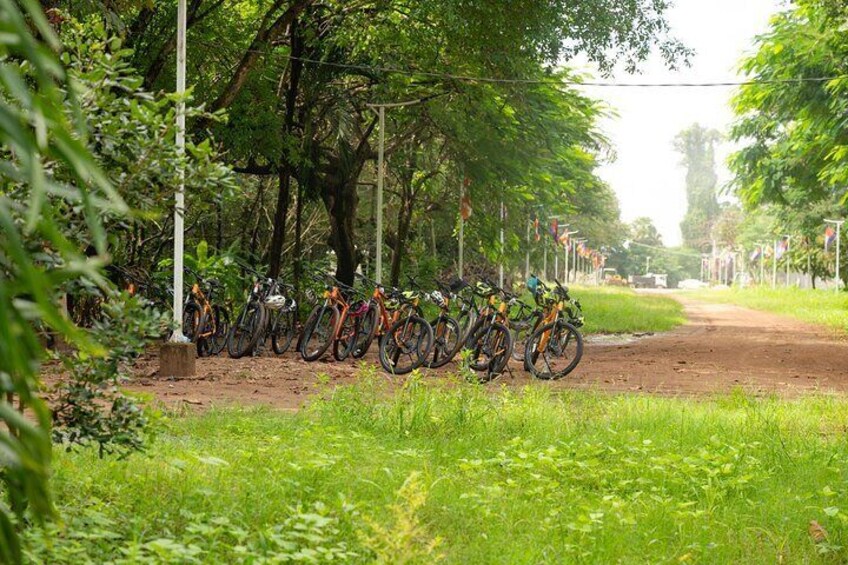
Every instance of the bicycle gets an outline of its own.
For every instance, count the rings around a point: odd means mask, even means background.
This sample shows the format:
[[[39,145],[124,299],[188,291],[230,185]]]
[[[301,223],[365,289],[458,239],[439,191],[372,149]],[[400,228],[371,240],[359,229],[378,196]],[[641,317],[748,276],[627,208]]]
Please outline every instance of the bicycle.
[[[438,368],[444,366],[453,359],[462,346],[462,331],[458,322],[450,316],[451,304],[455,297],[449,286],[437,281],[436,285],[439,289],[428,294],[428,298],[439,308],[439,316],[430,324],[433,331],[434,339],[432,357],[425,363],[428,368]]]
[[[344,285],[324,275],[317,275],[313,278],[326,285],[323,295],[323,301],[314,307],[305,324],[298,348],[303,359],[308,362],[316,361],[324,355],[331,346],[335,344],[333,354],[338,360],[344,352],[344,359],[352,348],[356,340],[350,339],[344,344],[340,343],[343,338],[342,331],[344,322],[350,308],[350,304],[343,294],[341,289]]]
[[[218,281],[213,279],[206,280],[197,272],[187,267],[186,270],[197,280],[192,285],[183,308],[183,335],[196,345],[198,356],[202,357],[219,355],[226,345],[230,327],[230,316],[228,311],[225,307],[213,303],[216,292],[224,288]],[[201,285],[207,287],[207,293],[201,289]]]
[[[278,280],[264,277],[256,270],[243,264],[243,268],[257,276],[246,302],[228,336],[227,347],[230,357],[237,359],[257,352],[257,346],[264,343],[270,335],[272,348],[275,353],[281,355],[288,349],[294,336],[297,318],[297,301],[280,293],[281,288],[294,289]]]
[[[367,303],[367,310],[361,314],[360,324],[358,328],[355,344],[351,355],[357,359],[364,357],[374,340],[378,336],[382,337],[398,320],[403,313],[401,309],[410,307],[411,292],[405,293],[393,287],[388,293],[384,286],[365,276],[357,273],[357,277],[374,288],[370,298]],[[413,308],[415,315],[419,312]],[[406,298],[406,305],[403,304]]]
[[[384,370],[391,374],[397,375],[409,373],[423,365],[429,357],[433,346],[433,331],[429,323],[419,315],[421,295],[418,291],[407,291],[400,293],[397,297],[399,304],[395,312],[397,320],[391,325],[381,338],[379,346],[379,360]],[[402,358],[408,359],[406,364],[401,363]]]
[[[505,296],[509,294],[489,281],[483,281],[476,286],[475,292],[486,300],[486,304],[466,344],[467,349],[471,351],[469,358],[470,367],[483,375],[477,378],[481,382],[488,382],[501,374],[506,367],[512,352],[513,345],[512,336],[509,330],[508,307],[508,300],[502,300],[498,303],[497,296]]]
[[[526,343],[524,364],[527,371],[536,378],[547,380],[556,380],[562,378],[572,372],[580,362],[583,352],[583,337],[579,330],[583,323],[582,307],[578,301],[571,298],[568,289],[555,280],[555,287],[551,289],[541,284],[537,294],[537,300],[543,307],[545,312],[539,327],[535,330]]]

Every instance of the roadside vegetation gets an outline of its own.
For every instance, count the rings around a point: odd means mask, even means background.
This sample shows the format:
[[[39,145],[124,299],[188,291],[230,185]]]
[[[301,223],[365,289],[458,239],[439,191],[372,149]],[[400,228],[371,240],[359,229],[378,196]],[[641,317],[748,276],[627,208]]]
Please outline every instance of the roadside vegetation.
[[[660,332],[672,330],[686,321],[681,303],[666,296],[639,294],[628,288],[602,287],[575,287],[572,291],[573,296],[581,302],[586,318],[585,330],[587,334],[599,333],[608,334]]]
[[[817,395],[794,401],[731,395],[702,400],[631,396],[614,397],[581,392],[554,394],[543,385],[493,394],[478,387],[441,387],[413,377],[396,396],[386,396],[382,379],[364,372],[359,385],[334,390],[301,414],[255,409],[232,409],[164,419],[160,437],[147,454],[135,454],[123,460],[100,459],[95,448],[57,455],[54,468],[56,499],[63,522],[48,525],[54,535],[49,542],[40,528],[27,531],[24,550],[33,562],[260,563],[273,560],[405,563],[674,562],[838,562],[845,559],[848,540],[848,447],[841,432],[848,423],[848,400]]]
[[[848,294],[816,290],[806,290],[794,288],[787,289],[755,288],[741,289],[735,288],[730,290],[700,291],[695,295],[714,302],[730,303],[755,309],[790,316],[802,321],[824,326],[848,335]]]

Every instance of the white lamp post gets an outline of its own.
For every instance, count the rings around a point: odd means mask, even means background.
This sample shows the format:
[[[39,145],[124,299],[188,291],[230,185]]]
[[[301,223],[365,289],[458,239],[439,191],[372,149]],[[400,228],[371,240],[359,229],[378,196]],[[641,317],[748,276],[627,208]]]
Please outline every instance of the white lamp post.
[[[176,146],[179,159],[178,182],[175,199],[174,232],[173,308],[175,328],[170,341],[177,342],[183,342],[188,341],[182,332],[183,302],[183,285],[184,225],[185,201],[185,172],[183,159],[185,154],[185,105],[184,98],[186,86],[186,0],[179,0],[177,18],[177,39],[176,92],[178,99],[176,110]]]
[[[835,224],[837,229],[836,238],[836,290],[839,291],[841,284],[840,272],[841,252],[841,227],[845,220],[825,220],[826,223]]]

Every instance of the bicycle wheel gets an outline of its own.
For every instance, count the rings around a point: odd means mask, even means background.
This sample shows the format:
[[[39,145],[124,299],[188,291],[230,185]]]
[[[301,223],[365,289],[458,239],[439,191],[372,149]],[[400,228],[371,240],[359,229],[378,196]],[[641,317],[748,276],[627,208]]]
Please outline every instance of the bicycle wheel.
[[[277,313],[271,328],[271,342],[274,353],[278,355],[283,355],[289,348],[294,338],[296,322],[296,313],[294,309],[291,310],[283,310]]]
[[[376,304],[371,303],[368,310],[359,320],[355,345],[351,354],[355,359],[359,359],[365,356],[371,345],[376,335],[378,324],[378,309]]]
[[[253,351],[263,331],[265,320],[265,308],[259,303],[254,301],[248,303],[243,309],[230,331],[227,341],[227,349],[230,357],[237,359],[249,354]]]
[[[460,327],[461,342],[465,342],[469,339],[471,332],[477,321],[478,317],[475,312],[462,311],[457,318],[457,321]]]
[[[458,351],[462,344],[461,335],[461,330],[458,322],[451,317],[441,316],[431,324],[434,336],[433,351],[427,362],[428,368],[438,368],[443,366],[452,360]]]
[[[357,331],[357,325],[359,320],[358,316],[347,314],[342,322],[341,327],[333,344],[333,357],[338,361],[344,361],[351,353],[356,343]]]
[[[432,329],[427,321],[418,316],[411,316],[397,321],[381,339],[379,349],[379,356],[381,365],[386,372],[398,375],[408,373],[420,367],[428,358],[432,349],[433,339]]]
[[[527,342],[525,349],[525,369],[536,378],[547,380],[554,380],[562,378],[572,372],[580,362],[583,352],[583,338],[579,330],[569,323],[561,320],[556,322],[550,323],[536,330]]]
[[[195,342],[200,332],[199,326],[201,321],[202,313],[200,306],[194,302],[190,302],[184,305],[183,313],[182,332],[185,337],[192,342]]]
[[[208,351],[208,355],[216,356],[220,354],[227,345],[227,339],[230,329],[230,317],[227,309],[217,305],[213,306],[214,328],[213,334],[206,339]]]
[[[498,322],[488,325],[484,325],[480,327],[471,339],[471,348],[470,365],[472,369],[482,373],[478,380],[486,382],[499,375],[504,370],[511,355],[513,346],[512,336],[506,326]]]
[[[315,361],[324,355],[334,341],[339,315],[337,307],[322,305],[315,308],[305,324],[300,345],[300,352],[303,359],[309,362]]]

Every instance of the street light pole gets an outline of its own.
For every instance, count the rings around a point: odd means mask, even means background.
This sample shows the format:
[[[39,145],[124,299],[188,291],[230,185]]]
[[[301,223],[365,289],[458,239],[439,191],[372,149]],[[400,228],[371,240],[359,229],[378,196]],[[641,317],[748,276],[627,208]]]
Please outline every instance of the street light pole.
[[[788,288],[789,286],[789,259],[790,258],[786,257],[785,262],[785,287]],[[789,235],[785,235],[786,243],[786,252],[790,252],[791,236]]]
[[[778,240],[774,240],[773,249],[773,269],[772,284],[772,288],[775,289],[777,280],[777,252]]]
[[[415,105],[426,101],[430,98],[422,98],[417,100],[395,103],[388,103],[366,104],[367,107],[378,114],[379,128],[377,195],[375,251],[375,279],[378,284],[382,282],[383,213],[383,198],[385,145],[385,108],[394,108]]]
[[[177,40],[176,89],[177,98],[176,111],[176,129],[175,140],[178,158],[178,185],[175,197],[174,232],[173,310],[175,328],[171,337],[172,342],[186,342],[187,338],[183,335],[182,328],[183,307],[184,233],[185,198],[185,166],[184,162],[185,148],[185,109],[186,71],[186,23],[187,19],[186,0],[179,0],[177,14]]]
[[[569,247],[564,245],[565,249],[564,256],[565,262],[564,283],[568,284],[570,274],[569,257]],[[567,232],[568,239],[568,243],[572,246],[574,246],[570,239],[572,235],[578,234],[580,230],[576,230],[571,232]]]

